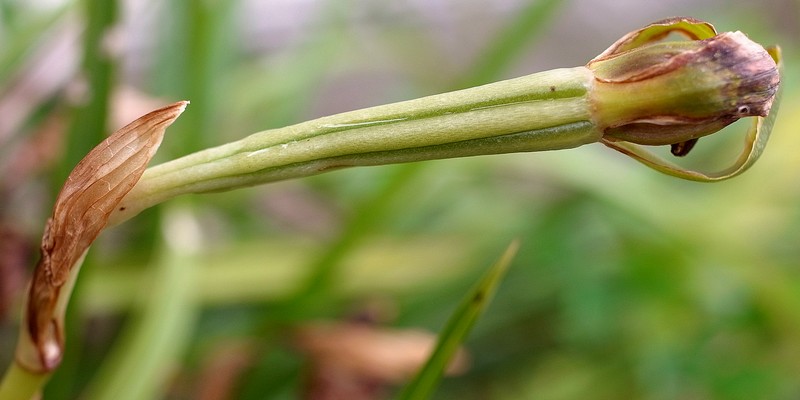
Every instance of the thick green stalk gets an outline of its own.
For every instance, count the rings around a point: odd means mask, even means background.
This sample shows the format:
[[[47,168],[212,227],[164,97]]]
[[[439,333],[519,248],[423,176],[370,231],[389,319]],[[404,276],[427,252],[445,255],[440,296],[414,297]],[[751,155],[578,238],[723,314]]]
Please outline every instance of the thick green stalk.
[[[112,216],[109,226],[124,221],[146,208],[181,194],[228,190],[268,182],[311,175],[338,168],[408,162],[477,155],[564,149],[599,141],[602,134],[590,120],[589,87],[592,82],[591,72],[583,67],[553,70],[473,88],[329,116],[287,127],[260,132],[235,142],[202,151],[150,168]]]
[[[109,226],[122,222],[146,208],[181,194],[229,190],[278,180],[308,176],[338,168],[386,164],[501,153],[564,149],[600,141],[657,169],[683,178],[710,181],[730,178],[744,171],[757,159],[769,136],[770,112],[780,84],[779,51],[770,52],[738,32],[718,34],[709,23],[688,18],[662,20],[626,35],[584,67],[558,69],[454,92],[339,114],[279,129],[263,131],[236,142],[205,150],[149,169],[110,217]],[[686,155],[699,138],[715,132],[743,117],[756,117],[757,126],[748,133],[743,154],[732,167],[719,173],[704,174],[672,167],[669,163],[638,150],[638,145],[671,145],[674,156]],[[692,40],[674,43],[657,42],[671,32],[684,34]]]
[[[49,374],[42,374],[35,372],[28,371],[18,363],[15,362],[11,364],[0,382],[0,399],[9,400],[25,400],[32,399],[40,391],[42,386],[49,376]]]

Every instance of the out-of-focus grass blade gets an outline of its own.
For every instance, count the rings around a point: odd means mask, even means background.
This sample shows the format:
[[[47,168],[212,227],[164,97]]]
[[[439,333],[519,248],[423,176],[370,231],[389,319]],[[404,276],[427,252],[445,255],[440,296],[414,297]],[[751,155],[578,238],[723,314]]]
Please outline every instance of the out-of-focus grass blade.
[[[130,321],[125,327],[120,338],[105,360],[96,377],[88,386],[83,398],[102,400],[110,399],[119,400],[154,399],[166,398],[166,389],[169,385],[169,378],[180,361],[188,344],[199,310],[195,302],[196,280],[195,270],[197,254],[195,249],[200,247],[201,240],[194,233],[199,229],[193,213],[189,207],[179,202],[165,209],[162,226],[167,244],[159,251],[158,259],[149,272],[148,290],[141,299]]]
[[[535,42],[545,30],[562,3],[562,0],[540,0],[518,10],[516,17],[499,32],[480,57],[467,75],[460,83],[464,86],[472,86],[486,83],[499,78],[504,70],[512,64],[529,44]]]
[[[416,400],[429,398],[433,393],[450,361],[468,334],[491,300],[519,247],[519,242],[515,240],[508,247],[501,257],[485,274],[473,289],[465,296],[439,336],[438,342],[434,351],[426,363],[413,380],[400,395],[399,400]]]
[[[50,30],[62,20],[74,6],[74,1],[67,1],[50,11],[45,12],[27,19],[22,23],[5,32],[6,36],[3,47],[0,50],[0,82],[8,82],[10,76],[20,65],[25,60],[25,56],[46,34]]]

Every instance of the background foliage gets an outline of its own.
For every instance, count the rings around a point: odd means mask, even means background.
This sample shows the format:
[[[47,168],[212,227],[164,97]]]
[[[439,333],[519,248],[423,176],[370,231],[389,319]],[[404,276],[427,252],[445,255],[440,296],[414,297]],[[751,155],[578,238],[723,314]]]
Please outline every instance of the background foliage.
[[[438,332],[462,295],[513,238],[521,238],[521,249],[495,299],[466,344],[472,362],[465,374],[444,380],[437,399],[799,398],[800,394],[800,215],[800,149],[797,75],[800,4],[791,0],[758,2],[722,0],[659,2],[621,1],[361,1],[23,1],[2,0],[0,8],[0,366],[11,359],[21,294],[53,198],[69,170],[103,135],[148,110],[174,100],[191,99],[191,107],[169,131],[157,158],[163,161],[258,131],[342,111],[421,96],[553,68],[582,65],[626,32],[667,16],[689,15],[713,22],[720,31],[741,30],[762,44],[780,43],[787,57],[784,103],[767,153],[751,171],[736,179],[716,184],[684,182],[653,172],[599,145],[561,152],[496,156],[333,172],[308,179],[173,201],[103,235],[90,253],[71,305],[67,359],[47,387],[45,399],[128,395],[132,398],[290,398],[335,393],[336,385],[326,381],[327,360],[298,343],[299,329],[316,320]],[[333,379],[372,390],[385,384],[357,375]],[[714,150],[706,145],[699,158],[711,158]],[[383,391],[362,398],[383,398]]]

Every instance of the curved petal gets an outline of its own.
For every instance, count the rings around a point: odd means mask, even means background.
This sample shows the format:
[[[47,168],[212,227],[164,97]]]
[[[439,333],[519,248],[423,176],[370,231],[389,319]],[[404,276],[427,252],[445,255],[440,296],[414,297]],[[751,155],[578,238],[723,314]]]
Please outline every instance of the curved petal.
[[[713,25],[707,22],[688,17],[674,17],[656,22],[636,31],[631,32],[626,35],[613,44],[601,54],[596,57],[592,61],[600,59],[636,48],[651,42],[661,40],[671,33],[680,33],[693,40],[703,40],[717,35],[717,32]]]

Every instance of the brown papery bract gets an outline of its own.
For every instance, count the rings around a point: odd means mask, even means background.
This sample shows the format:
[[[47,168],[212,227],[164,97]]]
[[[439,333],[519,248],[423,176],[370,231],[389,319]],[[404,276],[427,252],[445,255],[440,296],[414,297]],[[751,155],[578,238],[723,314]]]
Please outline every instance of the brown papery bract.
[[[188,102],[181,101],[149,113],[117,131],[88,153],[72,171],[56,200],[52,217],[47,222],[41,245],[41,258],[36,267],[29,291],[23,335],[27,334],[31,344],[35,347],[35,356],[18,348],[17,358],[21,365],[33,371],[50,371],[59,364],[63,351],[63,310],[57,307],[60,296],[70,293],[61,293],[70,273],[105,226],[111,212],[138,181],[161,142],[166,128],[183,112]]]

